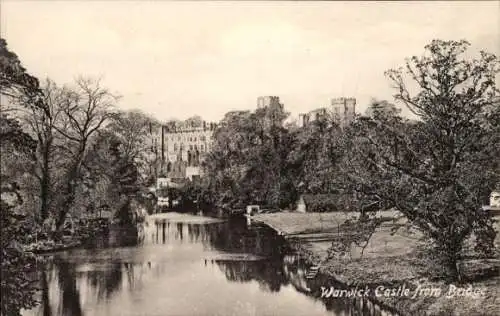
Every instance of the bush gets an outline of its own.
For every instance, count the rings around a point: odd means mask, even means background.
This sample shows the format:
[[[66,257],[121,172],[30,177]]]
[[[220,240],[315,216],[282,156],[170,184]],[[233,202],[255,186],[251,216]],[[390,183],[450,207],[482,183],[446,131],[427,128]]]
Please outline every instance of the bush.
[[[1,276],[0,287],[1,315],[15,316],[20,315],[20,310],[24,308],[32,308],[37,304],[33,296],[37,288],[33,285],[36,280],[30,278],[34,271],[36,266],[36,258],[31,254],[27,253],[22,249],[25,242],[24,236],[29,236],[31,225],[27,222],[25,218],[14,213],[11,208],[2,201],[0,204],[0,214],[2,231],[0,235],[1,245]]]

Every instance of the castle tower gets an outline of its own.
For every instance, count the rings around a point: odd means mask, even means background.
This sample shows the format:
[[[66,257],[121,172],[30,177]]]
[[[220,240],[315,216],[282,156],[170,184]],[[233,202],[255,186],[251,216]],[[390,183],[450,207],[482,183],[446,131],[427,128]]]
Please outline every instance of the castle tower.
[[[257,109],[265,109],[265,118],[263,123],[265,128],[269,128],[272,126],[282,125],[282,119],[279,113],[283,111],[284,106],[280,102],[279,96],[262,96],[257,98]]]
[[[275,105],[280,104],[280,100],[278,96],[261,96],[257,98],[257,108],[261,108],[270,107],[271,105]]]
[[[308,114],[304,113],[300,113],[299,116],[298,126],[301,127],[307,126],[307,125],[309,122],[309,118]]]
[[[331,110],[333,118],[339,125],[343,127],[350,124],[354,120],[355,114],[356,98],[346,98],[342,97],[340,98],[335,98],[331,99]]]

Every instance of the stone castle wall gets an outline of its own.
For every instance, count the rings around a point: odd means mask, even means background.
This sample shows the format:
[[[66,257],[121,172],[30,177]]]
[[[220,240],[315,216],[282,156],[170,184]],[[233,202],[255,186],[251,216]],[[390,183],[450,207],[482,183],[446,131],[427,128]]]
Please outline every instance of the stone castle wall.
[[[356,102],[356,98],[349,98],[342,97],[338,98],[334,98],[330,100],[330,105],[326,108],[319,108],[306,113],[299,114],[299,127],[305,126],[311,122],[315,121],[321,117],[330,116],[338,124],[343,127],[351,123],[355,119]]]
[[[213,141],[212,137],[216,127],[216,123],[201,122],[200,126],[195,126],[182,123],[158,126],[151,130],[149,141],[151,145],[151,155],[155,156],[158,173],[171,178],[187,178],[186,170],[190,168],[190,174],[200,174],[200,165],[205,155],[211,148]]]

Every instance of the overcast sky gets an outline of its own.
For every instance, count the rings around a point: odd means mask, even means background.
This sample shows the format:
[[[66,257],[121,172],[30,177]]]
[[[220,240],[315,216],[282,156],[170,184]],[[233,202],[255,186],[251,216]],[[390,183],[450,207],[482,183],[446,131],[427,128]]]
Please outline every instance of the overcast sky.
[[[172,118],[184,119],[197,114],[209,120],[218,120],[230,109],[254,109],[259,95],[277,95],[293,115],[327,105],[331,97],[350,96],[358,98],[358,110],[363,111],[371,98],[392,100],[392,92],[383,71],[403,64],[405,57],[422,54],[424,45],[435,39],[468,39],[475,49],[481,49],[500,54],[500,2],[427,2],[405,3],[360,2],[356,3],[324,2],[195,2],[71,1],[1,1],[1,35],[31,73],[40,78],[49,77],[61,84],[69,82],[77,75],[102,76],[106,86],[123,96],[119,106],[125,109],[139,108],[161,120]]]

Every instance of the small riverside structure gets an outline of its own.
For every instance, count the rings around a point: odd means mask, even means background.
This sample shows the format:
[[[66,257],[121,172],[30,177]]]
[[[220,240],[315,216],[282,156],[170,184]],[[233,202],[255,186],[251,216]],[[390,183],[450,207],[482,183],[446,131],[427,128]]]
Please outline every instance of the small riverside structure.
[[[252,215],[260,212],[261,210],[259,205],[248,205],[246,208],[246,214],[252,216]]]
[[[487,205],[483,206],[483,210],[491,212],[493,216],[500,216],[500,190],[495,190],[491,192],[490,197],[489,205]]]
[[[339,204],[340,196],[336,194],[302,194],[297,202],[296,211],[301,213],[314,212],[325,212],[340,211]]]

